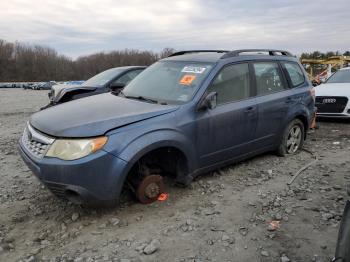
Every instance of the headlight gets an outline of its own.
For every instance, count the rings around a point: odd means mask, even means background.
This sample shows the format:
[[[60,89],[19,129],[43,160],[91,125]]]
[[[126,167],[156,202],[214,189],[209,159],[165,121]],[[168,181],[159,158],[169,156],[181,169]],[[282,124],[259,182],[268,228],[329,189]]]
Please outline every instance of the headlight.
[[[97,137],[99,138],[87,139],[59,139],[55,140],[53,144],[50,147],[46,154],[47,157],[53,157],[58,158],[64,160],[73,160],[81,158],[93,153],[101,149],[105,145],[107,141],[107,137]]]

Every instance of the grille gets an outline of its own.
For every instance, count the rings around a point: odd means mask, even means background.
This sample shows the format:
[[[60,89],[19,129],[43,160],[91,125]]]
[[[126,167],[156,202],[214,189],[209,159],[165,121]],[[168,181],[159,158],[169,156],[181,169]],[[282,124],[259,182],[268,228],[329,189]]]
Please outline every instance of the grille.
[[[324,96],[320,96],[316,97],[316,102],[315,104],[317,108],[318,113],[342,113],[344,110],[348,101],[348,97],[339,97],[335,96],[329,97],[330,96],[322,97]]]
[[[24,131],[23,135],[22,136],[22,142],[25,148],[34,156],[38,158],[43,158],[45,155],[51,143],[52,144],[54,140],[54,139],[48,137],[42,134],[35,130],[28,124]]]

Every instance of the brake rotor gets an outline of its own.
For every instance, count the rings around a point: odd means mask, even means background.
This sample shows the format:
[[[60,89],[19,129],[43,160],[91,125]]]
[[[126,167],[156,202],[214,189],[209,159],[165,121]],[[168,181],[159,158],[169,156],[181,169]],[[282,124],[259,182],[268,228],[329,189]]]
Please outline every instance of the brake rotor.
[[[164,185],[162,176],[158,175],[150,175],[145,177],[139,185],[137,189],[136,195],[140,202],[144,204],[149,204],[157,200],[160,194],[162,194],[165,190],[165,185]]]

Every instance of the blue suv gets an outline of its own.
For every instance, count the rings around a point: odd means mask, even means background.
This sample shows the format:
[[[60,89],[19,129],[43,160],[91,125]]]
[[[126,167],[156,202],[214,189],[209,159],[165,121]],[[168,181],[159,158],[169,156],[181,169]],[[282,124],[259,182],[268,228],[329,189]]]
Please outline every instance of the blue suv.
[[[32,115],[19,142],[20,152],[25,162],[37,177],[55,194],[79,203],[113,203],[118,200],[123,188],[130,188],[142,203],[152,203],[164,192],[163,176],[172,176],[178,183],[187,184],[198,175],[247,158],[269,151],[274,151],[283,156],[296,153],[302,146],[315,113],[313,88],[298,60],[288,52],[279,50],[250,50],[229,51],[219,50],[199,50],[178,52],[157,62],[142,72],[118,94],[108,93],[81,99],[46,109]]]

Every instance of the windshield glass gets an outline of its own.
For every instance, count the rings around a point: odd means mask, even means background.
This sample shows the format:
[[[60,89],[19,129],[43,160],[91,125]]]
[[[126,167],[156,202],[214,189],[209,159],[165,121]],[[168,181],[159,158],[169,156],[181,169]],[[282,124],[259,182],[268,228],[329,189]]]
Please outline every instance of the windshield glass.
[[[83,83],[82,86],[91,86],[93,87],[98,86],[102,86],[104,85],[118,75],[123,70],[120,68],[114,68],[102,72],[94,76]]]
[[[152,65],[141,73],[123,89],[123,95],[127,97],[141,97],[154,100],[160,103],[164,102],[172,104],[182,104],[190,100],[204,79],[208,74],[213,66],[213,63],[197,63],[173,61],[161,61]]]
[[[343,69],[345,70],[340,70],[333,74],[327,81],[327,83],[350,83],[350,69]]]

